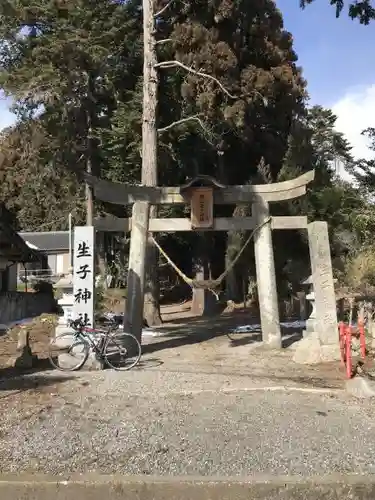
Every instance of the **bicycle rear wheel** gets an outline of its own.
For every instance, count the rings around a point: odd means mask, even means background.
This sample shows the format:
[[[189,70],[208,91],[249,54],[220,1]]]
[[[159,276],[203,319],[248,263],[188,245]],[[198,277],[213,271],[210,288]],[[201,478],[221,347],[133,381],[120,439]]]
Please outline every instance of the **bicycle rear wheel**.
[[[108,337],[103,355],[105,361],[110,368],[119,371],[125,371],[130,369],[137,365],[141,357],[141,346],[138,340],[132,335],[128,333],[121,333],[117,332],[116,335],[113,334]]]
[[[80,369],[84,364],[89,356],[90,348],[89,343],[80,338],[74,336],[74,334],[68,332],[62,334],[51,340],[49,348],[49,359],[52,366],[61,371],[75,371]]]

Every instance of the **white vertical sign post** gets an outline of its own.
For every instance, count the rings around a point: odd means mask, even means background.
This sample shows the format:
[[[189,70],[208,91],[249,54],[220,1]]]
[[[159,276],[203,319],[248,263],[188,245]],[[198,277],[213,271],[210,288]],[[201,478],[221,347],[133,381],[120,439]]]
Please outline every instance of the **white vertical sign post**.
[[[84,321],[85,325],[90,327],[94,327],[94,323],[95,275],[95,263],[94,259],[95,251],[95,228],[92,226],[75,226],[74,231],[73,276],[73,289],[74,299],[73,314],[75,319],[80,318]]]

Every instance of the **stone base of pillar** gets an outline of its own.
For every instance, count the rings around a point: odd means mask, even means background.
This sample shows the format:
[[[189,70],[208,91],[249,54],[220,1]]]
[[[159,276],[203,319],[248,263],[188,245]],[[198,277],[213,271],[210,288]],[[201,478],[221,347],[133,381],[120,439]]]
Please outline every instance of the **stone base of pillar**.
[[[316,331],[315,324],[315,318],[308,318],[310,319],[306,320],[306,327],[305,331],[307,335],[308,334],[312,333]]]
[[[336,344],[326,344],[328,345],[321,344],[318,334],[315,332],[309,332],[307,336],[295,343],[293,347],[294,351],[293,362],[300,364],[317,364],[327,362],[338,361],[341,357],[338,340]]]
[[[276,349],[278,350],[282,348],[282,338],[277,335],[273,335],[275,336],[270,336],[266,337],[266,340],[263,340],[262,345],[264,348],[269,349]]]
[[[55,328],[55,338],[60,335],[65,333],[69,333],[74,332],[72,328],[68,326],[68,322],[72,317],[74,298],[72,293],[64,293],[62,298],[58,302],[59,306],[63,309],[63,315],[59,317],[58,322]]]
[[[105,365],[103,361],[98,359],[97,358],[95,353],[94,352],[90,352],[89,356],[83,367],[79,370],[82,371],[99,371],[104,369]],[[67,367],[68,369],[69,362],[69,358],[65,355],[67,354],[62,354],[58,357],[59,359],[59,363]]]

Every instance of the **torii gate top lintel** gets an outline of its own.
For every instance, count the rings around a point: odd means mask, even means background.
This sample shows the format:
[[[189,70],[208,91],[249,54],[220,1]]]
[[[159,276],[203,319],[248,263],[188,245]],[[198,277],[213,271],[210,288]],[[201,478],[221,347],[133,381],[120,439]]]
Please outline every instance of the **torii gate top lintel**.
[[[147,201],[151,204],[155,205],[164,204],[181,204],[190,203],[190,198],[186,192],[187,185],[174,187],[165,187],[137,185],[133,185],[122,183],[118,183],[100,179],[90,174],[84,174],[84,180],[93,188],[95,197],[101,201],[119,205],[127,205],[132,204],[136,201]],[[306,194],[306,187],[314,178],[315,171],[312,170],[294,179],[277,183],[270,184],[226,186],[214,190],[214,204],[239,204],[256,203],[257,201],[272,202],[277,202],[289,200]]]

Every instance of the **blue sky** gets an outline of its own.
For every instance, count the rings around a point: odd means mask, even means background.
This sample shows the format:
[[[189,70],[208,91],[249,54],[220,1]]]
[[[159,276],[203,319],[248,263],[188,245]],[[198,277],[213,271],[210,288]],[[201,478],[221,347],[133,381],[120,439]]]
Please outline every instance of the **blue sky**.
[[[293,34],[296,51],[308,82],[309,91],[313,102],[328,106],[332,105],[350,89],[360,86],[369,86],[375,82],[375,59],[371,53],[375,44],[375,24],[367,26],[360,25],[357,21],[352,21],[344,10],[339,19],[335,18],[335,8],[329,5],[329,0],[316,0],[304,10],[299,9],[299,0],[277,0],[276,2],[284,17],[285,28]],[[368,63],[372,58],[373,64]]]
[[[340,18],[336,20],[334,8],[329,5],[329,0],[316,0],[304,10],[299,9],[299,0],[275,0],[284,16],[285,27],[293,34],[296,50],[307,81],[312,104],[320,104],[332,108],[338,116],[337,128],[346,134],[353,145],[355,156],[369,156],[365,141],[360,132],[365,128],[375,124],[375,59],[373,55],[375,44],[375,23],[368,26],[362,26],[356,21],[352,21],[344,11]],[[7,110],[7,103],[0,97],[0,129],[12,123],[13,117]]]
[[[372,157],[365,139],[361,134],[362,130],[370,126],[375,126],[375,68],[373,50],[375,43],[375,23],[363,26],[348,17],[347,11],[343,11],[340,18],[336,19],[335,8],[330,5],[328,0],[316,0],[304,10],[299,9],[299,0],[275,0],[283,14],[285,27],[293,34],[295,48],[308,83],[308,89],[311,99],[311,104],[319,104],[332,108],[338,117],[337,129],[344,133],[353,146],[353,155],[359,157]]]

